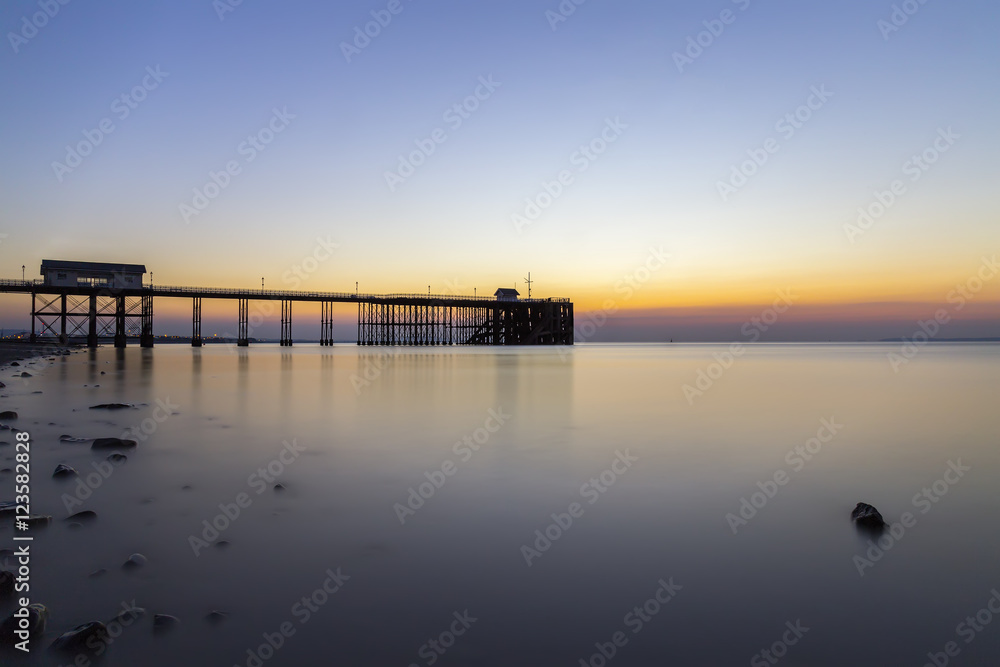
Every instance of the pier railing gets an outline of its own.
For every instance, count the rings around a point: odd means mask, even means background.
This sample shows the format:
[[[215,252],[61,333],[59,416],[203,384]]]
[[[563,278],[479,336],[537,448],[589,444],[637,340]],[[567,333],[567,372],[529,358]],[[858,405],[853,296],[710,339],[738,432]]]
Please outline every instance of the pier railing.
[[[406,299],[436,301],[458,300],[462,301],[497,302],[496,296],[480,296],[450,294],[400,293],[378,294],[374,293],[302,291],[228,288],[209,288],[185,286],[155,286],[143,288],[151,291],[155,295],[169,296],[171,294],[181,294],[185,295],[194,293],[215,294],[247,298],[262,297],[292,299],[300,298],[315,299],[327,299],[339,301],[366,301],[396,299]],[[545,298],[543,299],[517,299],[520,303],[569,302],[569,298]]]
[[[117,292],[164,296],[179,295],[183,296],[200,295],[213,295],[243,298],[297,299],[345,301],[378,301],[396,299],[405,299],[427,301],[454,301],[492,303],[497,302],[496,296],[460,295],[454,294],[391,293],[387,294],[366,293],[278,290],[184,286],[166,286],[162,285],[122,288],[104,285],[81,284],[74,286],[48,285],[39,279],[31,280],[0,279],[0,287],[13,287],[25,289],[49,289],[56,291],[67,288],[89,291],[109,290]],[[517,303],[569,302],[568,298],[553,297],[538,299],[517,299]]]

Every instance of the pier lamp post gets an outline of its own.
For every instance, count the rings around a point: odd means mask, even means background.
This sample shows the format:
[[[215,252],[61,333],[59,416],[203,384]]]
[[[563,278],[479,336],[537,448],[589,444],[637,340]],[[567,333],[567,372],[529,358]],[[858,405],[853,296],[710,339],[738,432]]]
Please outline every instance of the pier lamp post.
[[[263,276],[261,280],[262,288],[262,294],[264,291],[264,278]]]
[[[153,273],[151,270],[150,275],[150,288],[154,287],[153,286]]]
[[[25,280],[25,265],[22,265],[22,282],[26,281]]]

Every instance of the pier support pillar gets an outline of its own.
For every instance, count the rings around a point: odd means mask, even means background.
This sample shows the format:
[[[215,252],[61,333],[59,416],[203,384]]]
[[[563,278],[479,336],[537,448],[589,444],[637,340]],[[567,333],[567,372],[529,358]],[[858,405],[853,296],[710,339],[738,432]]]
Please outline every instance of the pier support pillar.
[[[118,348],[126,348],[126,296],[118,296],[114,298],[116,302],[115,325],[114,347]]]
[[[292,346],[292,334],[291,330],[292,324],[292,302],[289,300],[282,300],[281,331],[280,346]]]
[[[88,327],[88,332],[87,341],[88,347],[94,348],[98,347],[97,321],[97,294],[92,294],[89,298]]]
[[[144,348],[151,348],[154,346],[153,323],[153,295],[143,295],[141,298],[141,323],[140,346]]]
[[[373,304],[366,302],[359,302],[358,329],[358,345],[363,345],[370,346],[374,344],[372,333],[373,313]]]
[[[248,299],[242,298],[238,300],[239,307],[238,324],[238,331],[237,346],[241,347],[245,347],[249,346],[248,327]]]
[[[333,302],[322,301],[321,304],[321,327],[320,346],[333,346]]]
[[[30,342],[36,342],[36,294],[33,290],[31,293],[31,327]]]
[[[201,347],[203,343],[201,332],[201,324],[202,302],[201,297],[195,297],[193,300],[193,309],[192,330],[191,345],[194,347]]]
[[[68,342],[67,331],[67,304],[68,294],[62,293],[60,300],[60,331],[59,340],[60,344],[64,345]]]

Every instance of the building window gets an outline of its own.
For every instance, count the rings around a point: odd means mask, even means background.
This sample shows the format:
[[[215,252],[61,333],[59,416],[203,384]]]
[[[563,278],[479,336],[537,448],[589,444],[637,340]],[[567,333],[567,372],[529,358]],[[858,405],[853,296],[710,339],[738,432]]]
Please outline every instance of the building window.
[[[67,278],[67,274],[65,273],[57,273],[57,279],[63,280]]]

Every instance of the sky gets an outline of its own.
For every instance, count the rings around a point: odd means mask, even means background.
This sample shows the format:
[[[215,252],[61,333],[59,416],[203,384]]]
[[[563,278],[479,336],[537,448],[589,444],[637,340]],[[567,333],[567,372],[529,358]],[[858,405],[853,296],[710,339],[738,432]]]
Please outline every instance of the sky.
[[[282,288],[383,293],[483,294],[533,278],[532,295],[573,298],[579,319],[595,322],[590,340],[737,340],[785,294],[789,305],[761,335],[764,340],[857,340],[907,336],[943,308],[950,319],[941,337],[1000,336],[1000,280],[994,259],[1000,249],[997,198],[1000,90],[999,6],[985,0],[825,3],[781,1],[382,0],[346,3],[305,0],[205,0],[174,2],[7,0],[0,11],[0,278],[37,277],[42,258],[145,263],[155,284]],[[157,333],[189,333],[190,303],[157,301]],[[28,326],[26,296],[0,297],[0,321],[7,327]],[[207,330],[234,326],[235,304],[206,304]],[[337,318],[348,330],[354,314],[341,308]]]

